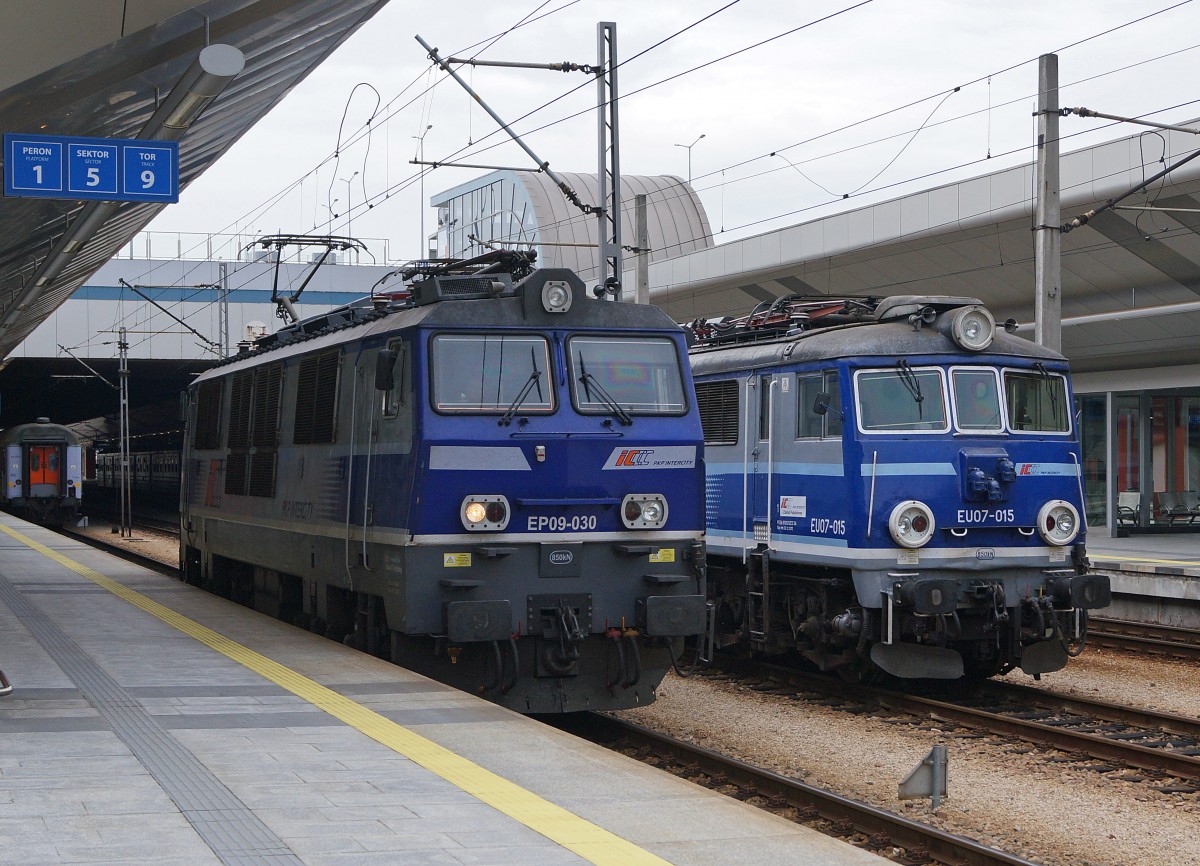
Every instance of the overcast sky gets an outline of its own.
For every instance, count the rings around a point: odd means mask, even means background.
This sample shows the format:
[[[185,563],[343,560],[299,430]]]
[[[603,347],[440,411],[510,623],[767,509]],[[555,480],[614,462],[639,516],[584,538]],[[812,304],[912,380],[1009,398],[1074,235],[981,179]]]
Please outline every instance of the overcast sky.
[[[389,240],[393,260],[418,257],[421,231],[421,180],[413,159],[423,130],[425,159],[527,167],[533,163],[456,83],[432,68],[415,34],[446,55],[534,63],[596,63],[596,22],[617,23],[622,173],[687,175],[690,143],[692,177],[720,243],[1032,160],[1038,55],[1058,52],[1062,104],[1176,124],[1200,115],[1200,6],[1194,3],[1026,0],[875,0],[843,2],[578,0],[456,3],[450,15],[445,4],[392,0],[154,221],[152,232],[347,232],[347,201],[354,236]],[[459,67],[481,96],[557,172],[596,172],[596,83],[583,73]],[[1073,117],[1062,119],[1063,151],[1137,132],[1135,127]],[[445,167],[425,173],[424,198],[470,180],[484,171]],[[1146,142],[1149,162],[1162,154],[1156,137]],[[432,231],[436,215],[426,209],[425,230]]]

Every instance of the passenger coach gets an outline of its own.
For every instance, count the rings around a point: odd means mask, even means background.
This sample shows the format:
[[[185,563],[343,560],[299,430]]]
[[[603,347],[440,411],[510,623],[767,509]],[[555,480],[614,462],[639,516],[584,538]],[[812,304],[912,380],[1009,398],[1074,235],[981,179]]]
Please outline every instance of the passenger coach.
[[[4,504],[7,509],[31,521],[57,526],[77,520],[82,496],[82,447],[78,435],[68,428],[43,418],[37,418],[36,423],[18,425],[0,433],[0,445],[4,450],[6,469],[6,484]]]

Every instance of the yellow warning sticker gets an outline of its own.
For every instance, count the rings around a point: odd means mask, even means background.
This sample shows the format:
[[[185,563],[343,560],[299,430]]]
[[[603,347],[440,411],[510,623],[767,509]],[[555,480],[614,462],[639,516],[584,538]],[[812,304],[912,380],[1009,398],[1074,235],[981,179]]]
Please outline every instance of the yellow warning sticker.
[[[658,563],[674,563],[676,558],[675,555],[676,552],[674,548],[664,548],[650,554],[648,561]]]
[[[468,552],[464,553],[443,553],[443,566],[448,568],[451,567],[470,567],[472,563],[472,554]]]

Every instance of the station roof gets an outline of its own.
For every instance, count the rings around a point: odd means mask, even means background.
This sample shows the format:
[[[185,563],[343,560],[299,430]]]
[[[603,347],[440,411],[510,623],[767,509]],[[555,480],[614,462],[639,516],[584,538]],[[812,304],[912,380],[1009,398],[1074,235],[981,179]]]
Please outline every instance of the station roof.
[[[0,38],[0,130],[91,137],[136,138],[207,44],[229,44],[243,51],[246,66],[183,134],[179,152],[180,189],[194,180],[388,0],[92,0],[47,0],[7,5]],[[0,198],[0,364],[55,309],[166,206],[158,203],[124,203],[105,217],[57,275],[39,287],[34,278],[49,256],[62,255],[62,236],[85,211],[83,202],[65,200]]]
[[[677,320],[745,314],[757,303],[788,294],[967,295],[981,298],[999,319],[1014,317],[1024,326],[1034,320],[1034,165],[1030,163],[663,260],[650,265],[650,298]],[[1197,364],[1196,335],[1200,333],[1200,162],[1198,158],[1120,204],[1172,210],[1108,210],[1062,237],[1062,350],[1077,372]],[[1061,155],[1062,222],[1130,190],[1200,147],[1196,135],[1155,131],[1149,139],[1141,133]],[[1032,339],[1032,328],[1019,332]]]

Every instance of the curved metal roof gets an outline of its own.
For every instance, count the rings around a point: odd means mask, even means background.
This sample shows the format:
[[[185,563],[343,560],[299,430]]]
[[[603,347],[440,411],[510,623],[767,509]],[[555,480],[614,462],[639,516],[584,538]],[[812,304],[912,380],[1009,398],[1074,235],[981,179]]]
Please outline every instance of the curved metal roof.
[[[136,137],[207,43],[225,43],[240,49],[246,57],[245,68],[180,138],[180,189],[196,178],[387,0],[156,0],[127,4],[126,20],[110,9],[106,18],[122,20],[122,28],[97,29],[97,10],[85,15],[59,4],[29,4],[30,11],[6,12],[0,54],[10,57],[9,48],[35,39],[35,27],[58,37],[54,66],[39,70],[0,92],[0,128],[7,132],[42,132],[59,135],[124,138]],[[85,208],[82,202],[68,200],[0,198],[0,323],[0,365],[16,346],[159,212],[161,204],[121,204],[108,216],[55,278],[37,288],[32,279]],[[14,50],[13,56],[32,64],[28,53]],[[124,26],[141,26],[125,35]]]
[[[516,185],[525,190],[534,212],[537,242],[541,251],[539,267],[568,267],[586,280],[595,278],[597,270],[598,218],[594,215],[585,215],[569,201],[554,181],[546,173],[500,170],[465,183],[432,197],[431,203],[436,206],[444,204],[451,199],[499,181]],[[712,244],[711,226],[698,196],[686,182],[675,176],[621,175],[622,237],[625,246],[636,246],[635,195],[646,195],[650,256],[652,262],[709,248]],[[595,203],[597,192],[597,174],[559,173],[585,203]]]

